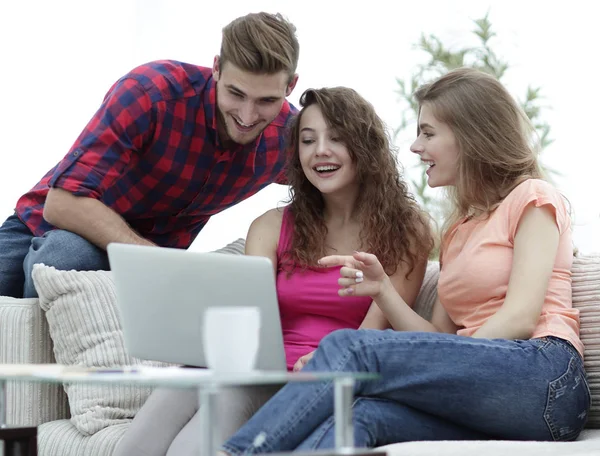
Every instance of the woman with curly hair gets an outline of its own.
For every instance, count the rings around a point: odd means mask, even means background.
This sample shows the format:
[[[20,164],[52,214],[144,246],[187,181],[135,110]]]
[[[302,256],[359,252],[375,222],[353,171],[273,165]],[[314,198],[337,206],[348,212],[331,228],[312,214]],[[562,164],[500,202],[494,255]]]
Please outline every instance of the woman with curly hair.
[[[339,267],[325,268],[318,265],[318,259],[326,255],[351,253],[357,250],[369,250],[377,253],[386,271],[392,278],[396,290],[412,304],[418,294],[433,241],[429,230],[428,221],[408,192],[406,183],[401,179],[384,125],[371,105],[354,90],[345,87],[306,91],[301,98],[302,109],[292,130],[292,154],[287,172],[291,190],[291,203],[283,209],[273,209],[257,219],[249,229],[247,254],[269,256],[277,267],[277,285],[288,364],[297,370],[309,360],[322,337],[336,329],[347,328],[381,328],[390,326],[370,297],[358,297],[349,302],[334,294]]]
[[[372,105],[352,89],[339,87],[307,90],[300,99],[302,108],[291,130],[290,156],[287,172],[290,189],[290,203],[286,207],[273,209],[260,216],[251,224],[246,240],[246,254],[271,258],[274,270],[288,371],[300,370],[309,360],[323,337],[338,329],[384,329],[389,327],[388,321],[369,296],[340,297],[337,292],[340,267],[321,267],[317,259],[327,255],[348,255],[357,250],[368,250],[377,254],[396,291],[409,306],[413,304],[421,287],[429,253],[433,246],[428,217],[422,213],[401,177],[385,127]],[[130,455],[198,455],[200,444],[197,430],[201,427],[195,391],[156,390],[139,412],[127,433],[128,444],[119,448]],[[221,438],[228,438],[277,391],[280,387],[245,387],[225,389],[219,397],[219,427]]]

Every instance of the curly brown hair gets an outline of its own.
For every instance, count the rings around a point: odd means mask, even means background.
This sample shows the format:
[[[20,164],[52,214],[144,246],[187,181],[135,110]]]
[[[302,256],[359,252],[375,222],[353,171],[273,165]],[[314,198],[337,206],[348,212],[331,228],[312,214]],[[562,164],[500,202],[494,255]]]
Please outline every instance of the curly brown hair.
[[[337,135],[348,149],[351,158],[356,165],[359,190],[356,206],[357,218],[361,225],[360,236],[361,248],[376,255],[389,275],[395,273],[400,263],[406,263],[409,268],[407,278],[420,260],[427,257],[433,246],[433,242],[428,217],[422,212],[401,176],[394,152],[384,124],[375,111],[374,107],[353,89],[342,87],[311,89],[304,92],[300,99],[300,104],[303,108],[313,105],[318,106],[329,127],[335,130]],[[304,108],[297,117],[291,129],[290,146],[291,153],[287,168],[287,175],[290,186],[290,209],[294,218],[294,233],[289,250],[284,257],[284,263],[306,267],[316,266],[318,259],[325,255],[327,229],[324,218],[324,200],[320,191],[311,184],[304,174],[299,156],[299,130]]]

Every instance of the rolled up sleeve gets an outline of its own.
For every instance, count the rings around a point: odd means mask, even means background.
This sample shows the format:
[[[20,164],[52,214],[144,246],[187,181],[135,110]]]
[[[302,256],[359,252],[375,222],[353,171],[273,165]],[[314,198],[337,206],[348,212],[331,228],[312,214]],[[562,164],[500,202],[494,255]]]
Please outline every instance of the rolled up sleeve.
[[[49,186],[64,189],[76,195],[100,199],[103,193],[115,183],[128,168],[135,165],[144,146],[153,137],[154,125],[152,100],[137,80],[126,78],[118,81],[108,92],[101,106],[87,125],[63,160],[59,163],[49,181]]]

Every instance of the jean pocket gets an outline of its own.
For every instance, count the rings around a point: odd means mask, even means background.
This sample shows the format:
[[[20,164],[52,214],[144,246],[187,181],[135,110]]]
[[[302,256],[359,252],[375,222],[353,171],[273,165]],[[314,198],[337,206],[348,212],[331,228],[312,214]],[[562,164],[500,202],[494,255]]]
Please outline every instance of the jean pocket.
[[[576,439],[585,425],[590,405],[590,395],[584,371],[576,358],[572,357],[569,362],[566,372],[556,379],[550,382],[549,386],[547,403],[544,415],[545,420],[555,441],[570,441]]]

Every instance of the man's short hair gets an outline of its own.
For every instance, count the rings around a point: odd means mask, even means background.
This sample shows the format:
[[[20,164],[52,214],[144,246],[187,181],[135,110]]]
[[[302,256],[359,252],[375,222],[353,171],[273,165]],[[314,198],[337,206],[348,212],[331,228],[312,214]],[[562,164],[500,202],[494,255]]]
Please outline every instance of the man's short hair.
[[[299,55],[299,45],[296,35],[296,28],[280,14],[261,13],[252,13],[236,19],[223,28],[220,61],[221,68],[226,62],[230,62],[242,70],[258,74],[274,74],[284,70],[289,76],[290,82],[296,71]]]

